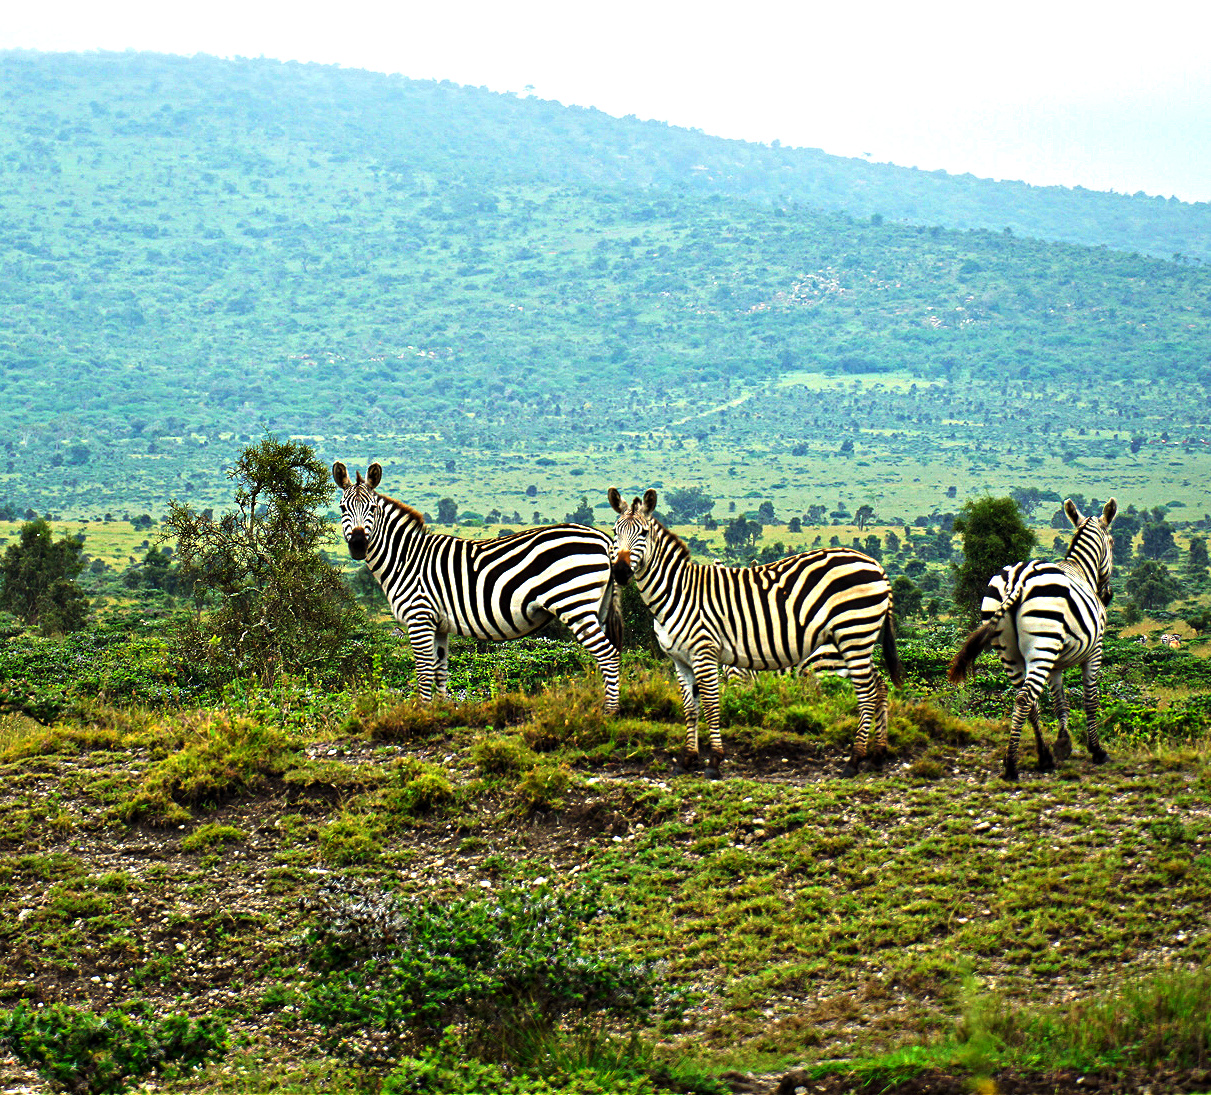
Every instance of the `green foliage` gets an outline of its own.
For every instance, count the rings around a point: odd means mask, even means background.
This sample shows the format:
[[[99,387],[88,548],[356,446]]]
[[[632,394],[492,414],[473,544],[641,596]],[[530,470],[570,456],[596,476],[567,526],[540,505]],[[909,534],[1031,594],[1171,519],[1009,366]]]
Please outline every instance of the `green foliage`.
[[[990,578],[1006,565],[1028,559],[1036,543],[1036,536],[1026,525],[1017,503],[1011,498],[985,497],[965,502],[954,522],[954,530],[961,535],[963,543],[963,563],[954,567],[954,602],[963,616],[973,622],[978,619],[981,598]]]
[[[494,898],[432,901],[417,897],[404,900],[355,883],[333,884],[318,894],[315,926],[307,937],[317,975],[308,988],[303,1014],[325,1029],[327,1046],[346,1054],[391,1059],[435,1043],[446,1028],[459,1023],[468,1051],[486,1060],[520,1063],[552,1038],[561,1023],[584,1026],[643,1020],[654,1001],[650,970],[617,954],[585,952],[580,940],[583,927],[607,910],[588,891],[502,890]]]
[[[1125,585],[1128,594],[1137,605],[1144,609],[1163,609],[1180,593],[1180,587],[1170,575],[1164,564],[1153,559],[1148,559],[1136,565],[1127,577]]]
[[[187,806],[214,806],[231,796],[261,788],[268,777],[281,775],[286,770],[293,747],[288,737],[279,730],[256,721],[219,714],[184,720],[180,726],[171,727],[168,736],[172,751],[151,765],[131,790],[114,805],[114,815],[126,821],[141,819],[158,824],[176,824],[188,818]]]
[[[676,488],[663,491],[660,495],[660,513],[656,516],[667,525],[694,524],[710,513],[714,506],[716,500],[700,486],[689,488]]]
[[[749,520],[742,513],[724,527],[725,553],[729,559],[738,560],[747,558],[763,534],[763,526],[758,522]]]
[[[329,564],[318,549],[332,537],[325,511],[332,497],[328,471],[307,444],[266,436],[259,444],[245,449],[227,476],[236,482],[235,509],[215,519],[174,500],[164,524],[166,535],[175,536],[182,578],[193,586],[197,607],[214,606],[204,615],[183,625],[179,635],[182,656],[191,664],[205,666],[218,677],[255,676],[265,681],[281,674],[322,667],[337,657],[353,633],[355,622],[351,595],[336,569]]]
[[[44,519],[38,519],[22,525],[19,543],[8,546],[0,563],[0,607],[30,625],[37,625],[44,635],[76,631],[84,626],[88,609],[87,599],[74,580],[85,569],[81,559],[83,544],[65,537],[53,542],[51,528]]]
[[[382,1095],[549,1095],[662,1095],[673,1091],[686,1095],[729,1095],[733,1088],[724,1081],[696,1074],[688,1068],[656,1063],[651,1053],[636,1038],[624,1039],[574,1032],[556,1039],[542,1039],[543,1057],[531,1050],[532,1068],[522,1072],[481,1060],[469,1051],[453,1027],[445,1032],[439,1045],[414,1057],[402,1059],[383,1081]]]
[[[14,1009],[0,1014],[0,1042],[22,1061],[71,1091],[95,1095],[129,1090],[154,1070],[170,1081],[224,1053],[227,1037],[225,1027],[215,1019],[194,1020],[183,1014],[156,1017],[149,1005],[132,1005],[98,1014],[59,1004],[35,1010],[23,1002]]]

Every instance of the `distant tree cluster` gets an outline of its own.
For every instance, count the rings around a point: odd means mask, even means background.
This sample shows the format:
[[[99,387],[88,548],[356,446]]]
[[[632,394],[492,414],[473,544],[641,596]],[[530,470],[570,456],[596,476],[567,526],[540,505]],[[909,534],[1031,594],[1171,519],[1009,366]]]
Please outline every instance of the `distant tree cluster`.
[[[84,571],[83,546],[79,540],[64,537],[55,542],[49,524],[42,518],[23,524],[19,542],[8,546],[0,566],[0,608],[9,612],[28,625],[37,626],[43,634],[67,633],[84,627],[88,613],[87,597],[74,580]]]

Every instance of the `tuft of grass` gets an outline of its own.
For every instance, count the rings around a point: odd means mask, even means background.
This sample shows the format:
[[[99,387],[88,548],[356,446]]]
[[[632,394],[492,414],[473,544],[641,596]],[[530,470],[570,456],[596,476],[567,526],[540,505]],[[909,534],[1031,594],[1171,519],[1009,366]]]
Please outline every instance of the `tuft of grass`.
[[[195,718],[179,731],[180,747],[152,765],[129,794],[123,797],[113,808],[114,815],[124,821],[144,820],[153,824],[177,824],[189,818],[188,806],[212,806],[232,797],[261,790],[269,777],[281,776],[289,766],[294,746],[283,732],[246,718],[234,718],[222,712]]]
[[[1009,1068],[1036,1072],[1069,1069],[1084,1071],[1169,1068],[1199,1069],[1211,1066],[1211,966],[1191,970],[1168,968],[1104,993],[1058,1007],[1016,1006],[1000,992],[975,993],[969,980],[963,1011],[952,1032],[936,1041],[905,1047],[861,1061],[818,1066],[810,1072],[815,1078],[830,1073],[847,1074],[863,1085],[884,1084],[892,1086],[924,1071],[963,1072],[979,1078]]]
[[[230,843],[240,843],[247,839],[248,834],[237,827],[224,824],[213,823],[203,825],[182,839],[180,844],[182,851],[190,852],[207,850]]]
[[[479,735],[471,745],[471,757],[481,775],[488,779],[497,779],[507,782],[515,782],[522,772],[532,767],[537,762],[537,757],[521,738],[516,736],[495,736]]]
[[[565,803],[564,796],[573,782],[573,775],[566,766],[544,763],[533,766],[522,776],[518,784],[517,793],[526,813],[531,813],[563,809]]]
[[[491,702],[477,701],[460,702],[448,699],[441,699],[427,703],[415,698],[408,698],[365,721],[366,732],[372,739],[383,741],[414,741],[458,727],[482,728],[493,724],[493,706]]]

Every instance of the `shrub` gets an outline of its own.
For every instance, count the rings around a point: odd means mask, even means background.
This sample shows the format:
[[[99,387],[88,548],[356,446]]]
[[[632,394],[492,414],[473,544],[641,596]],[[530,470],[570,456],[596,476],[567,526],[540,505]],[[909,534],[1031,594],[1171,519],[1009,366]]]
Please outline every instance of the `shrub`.
[[[307,936],[316,977],[308,989],[302,1015],[325,1029],[327,1047],[369,1059],[390,1059],[435,1043],[448,1026],[460,1025],[469,1052],[492,1061],[517,1061],[566,1021],[583,1024],[645,1020],[654,1002],[650,968],[619,955],[586,953],[579,942],[583,926],[607,911],[591,892],[503,890],[495,898],[439,901],[416,897],[405,900],[358,882],[339,882],[322,889],[315,900],[316,923]]]
[[[170,1079],[222,1055],[226,1042],[226,1029],[214,1019],[193,1020],[182,1014],[156,1018],[150,1007],[134,1005],[97,1014],[59,1005],[34,1010],[22,1001],[12,1012],[0,1013],[0,1043],[7,1047],[17,1058],[75,1093],[104,1093],[125,1091],[154,1070]]]

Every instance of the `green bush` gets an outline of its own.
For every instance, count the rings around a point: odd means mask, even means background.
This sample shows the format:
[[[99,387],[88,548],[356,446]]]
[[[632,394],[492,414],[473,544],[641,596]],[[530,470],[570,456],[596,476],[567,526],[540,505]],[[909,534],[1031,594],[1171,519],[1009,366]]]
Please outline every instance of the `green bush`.
[[[126,1091],[154,1070],[169,1080],[222,1055],[226,1046],[226,1029],[214,1019],[193,1020],[182,1014],[156,1018],[148,1005],[132,1005],[98,1014],[58,1005],[35,1010],[22,1001],[14,1010],[0,1014],[0,1041],[15,1057],[71,1091],[90,1094]]]
[[[580,1026],[644,1020],[654,1002],[650,968],[616,954],[587,954],[579,943],[583,926],[606,911],[590,893],[505,890],[493,898],[438,901],[418,897],[402,900],[369,885],[343,881],[321,891],[315,901],[316,921],[307,938],[316,977],[307,990],[302,1016],[324,1027],[328,1048],[367,1059],[393,1059],[435,1044],[448,1026],[460,1025],[469,1052],[486,1060],[518,1062],[568,1022]]]

